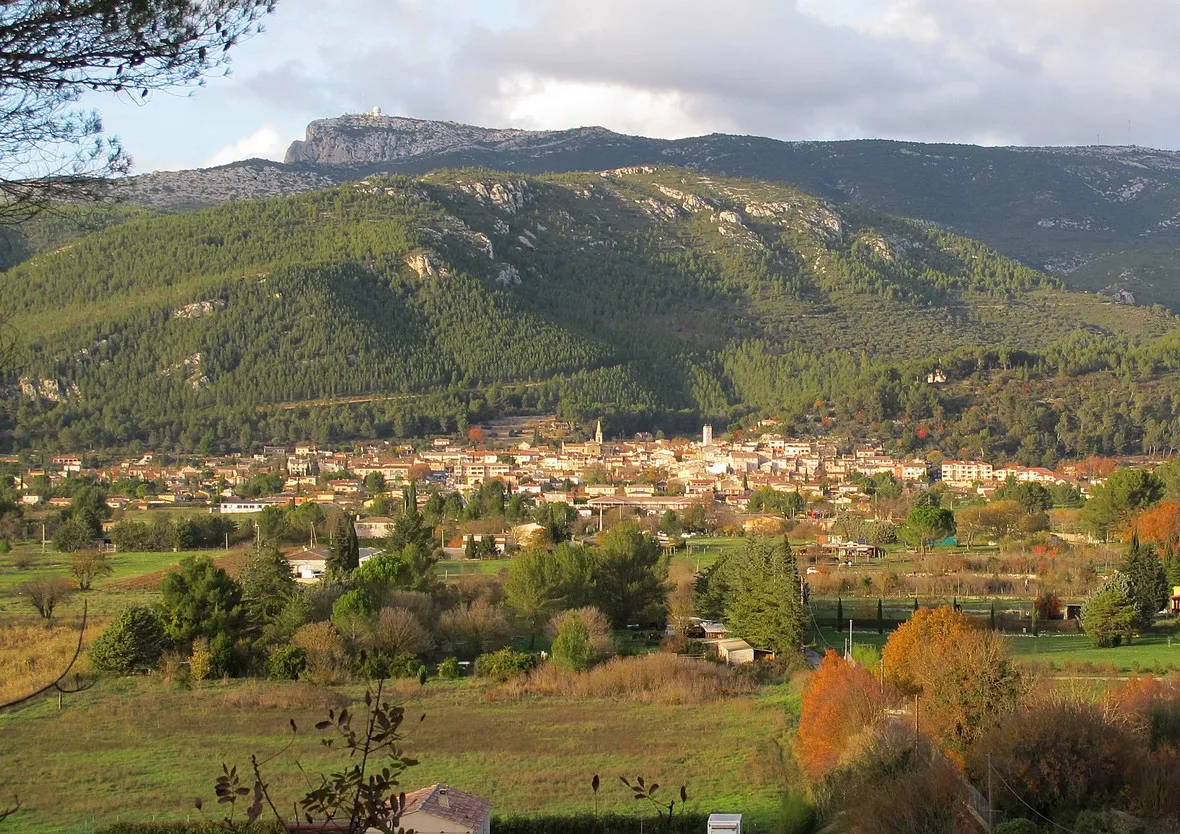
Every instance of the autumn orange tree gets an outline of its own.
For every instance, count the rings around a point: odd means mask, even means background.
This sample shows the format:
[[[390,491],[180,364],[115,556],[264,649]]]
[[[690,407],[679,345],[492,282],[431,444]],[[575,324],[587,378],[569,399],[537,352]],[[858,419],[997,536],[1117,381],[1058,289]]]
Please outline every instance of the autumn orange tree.
[[[952,643],[971,629],[971,625],[963,613],[947,605],[934,609],[923,606],[904,624],[891,635],[882,652],[887,678],[904,693],[912,695],[921,692],[921,685],[916,667],[924,653],[924,646],[935,644],[941,645]]]
[[[1162,547],[1169,547],[1180,550],[1180,502],[1164,501],[1142,512],[1133,520],[1131,527],[1141,540],[1158,544]]]
[[[800,721],[795,741],[796,755],[805,772],[814,780],[821,779],[835,768],[850,740],[880,718],[892,695],[892,690],[883,688],[870,671],[857,664],[846,661],[835,652],[829,650],[817,671],[810,678],[802,697]]]
[[[952,758],[958,761],[986,726],[997,716],[1013,709],[1027,690],[1026,681],[1014,667],[1002,638],[992,631],[974,627],[963,613],[948,606],[935,609],[922,608],[891,636],[882,650],[886,676],[903,692],[917,696],[921,722]]]

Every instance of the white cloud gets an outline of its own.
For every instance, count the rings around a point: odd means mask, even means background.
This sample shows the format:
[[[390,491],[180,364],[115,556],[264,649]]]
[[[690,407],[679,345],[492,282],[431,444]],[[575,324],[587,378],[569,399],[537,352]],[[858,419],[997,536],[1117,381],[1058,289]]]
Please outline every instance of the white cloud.
[[[387,113],[496,126],[560,128],[596,124],[622,132],[671,137],[720,131],[798,139],[878,137],[934,141],[1030,144],[1086,144],[1101,139],[1180,148],[1180,73],[1175,69],[1174,44],[1180,40],[1180,19],[1173,0],[798,0],[440,0],[350,0],[345,4],[325,4],[318,0],[283,0],[264,34],[239,47],[232,79],[215,79],[188,101],[157,101],[125,115],[107,104],[99,105],[136,156],[210,164],[257,154],[279,159],[288,141],[308,121],[381,106]],[[244,125],[261,125],[252,135],[228,141]]]
[[[208,167],[227,164],[231,162],[252,158],[261,158],[281,161],[287,148],[294,137],[284,136],[274,124],[265,124],[248,135],[220,148],[202,162],[202,167]]]
[[[727,119],[694,113],[692,105],[679,91],[654,91],[617,84],[569,81],[520,73],[500,79],[496,104],[505,126],[529,129],[563,129],[575,126],[602,125],[619,132],[664,138],[679,138],[723,131],[735,127]]]

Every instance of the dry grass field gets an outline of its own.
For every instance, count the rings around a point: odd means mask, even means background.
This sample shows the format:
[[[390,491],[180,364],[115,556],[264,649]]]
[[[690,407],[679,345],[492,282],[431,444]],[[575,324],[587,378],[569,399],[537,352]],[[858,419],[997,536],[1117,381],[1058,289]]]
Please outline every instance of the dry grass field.
[[[788,686],[765,687],[756,694],[698,705],[636,704],[624,698],[486,698],[483,684],[469,680],[406,685],[401,694],[413,719],[406,750],[422,760],[406,777],[407,789],[441,780],[494,800],[497,813],[585,811],[593,807],[590,779],[601,774],[603,810],[640,813],[617,777],[640,774],[668,785],[687,784],[691,810],[740,811],[750,815],[751,831],[766,830],[782,790],[793,779],[784,751],[799,703]],[[340,761],[338,754],[320,746],[312,726],[327,708],[360,697],[360,688],[322,689],[305,684],[239,681],[205,684],[193,689],[170,687],[157,677],[102,681],[90,691],[67,697],[63,711],[50,699],[0,716],[0,784],[24,801],[24,809],[5,824],[8,834],[87,831],[117,819],[195,819],[194,797],[211,800],[213,783],[223,761],[247,765],[249,754],[271,755],[287,744],[292,717],[305,732],[267,767],[277,796],[293,798],[302,784],[295,761],[314,773]]]

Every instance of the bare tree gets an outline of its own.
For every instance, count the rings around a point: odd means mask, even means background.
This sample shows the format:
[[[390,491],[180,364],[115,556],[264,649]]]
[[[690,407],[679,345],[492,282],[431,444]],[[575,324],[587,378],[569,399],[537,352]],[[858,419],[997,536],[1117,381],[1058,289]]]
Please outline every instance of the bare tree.
[[[666,605],[669,626],[682,636],[686,636],[693,623],[693,618],[695,614],[695,602],[693,585],[689,582],[682,582],[668,594]]]
[[[430,635],[423,627],[416,616],[406,609],[386,607],[382,609],[367,639],[368,646],[375,651],[394,656],[404,653],[421,654],[433,648],[433,641]]]
[[[70,574],[77,582],[79,591],[87,591],[91,589],[92,584],[95,579],[110,575],[113,571],[113,567],[107,560],[105,554],[95,550],[83,550],[75,554],[70,564]]]
[[[277,0],[9,0],[0,4],[0,225],[20,222],[55,200],[98,200],[110,195],[104,178],[128,172],[131,160],[117,139],[105,136],[99,113],[77,107],[82,94],[97,90],[144,100],[151,90],[199,85],[206,76],[225,73],[230,49],[242,39],[260,30],[259,20],[274,9]]]
[[[20,588],[21,595],[25,596],[38,613],[47,623],[52,619],[54,611],[58,605],[70,597],[74,591],[70,582],[61,577],[42,577],[23,584]]]

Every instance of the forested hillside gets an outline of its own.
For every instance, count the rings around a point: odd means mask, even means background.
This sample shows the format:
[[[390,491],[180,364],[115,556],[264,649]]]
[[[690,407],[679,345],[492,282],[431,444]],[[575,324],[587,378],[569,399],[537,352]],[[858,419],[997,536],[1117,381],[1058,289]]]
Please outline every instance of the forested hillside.
[[[136,216],[10,268],[0,279],[23,349],[11,376],[3,428],[10,445],[78,449],[129,445],[201,451],[277,441],[419,434],[456,428],[495,413],[556,410],[577,420],[605,417],[611,432],[693,430],[704,419],[727,423],[773,414],[797,425],[893,435],[908,449],[939,443],[1031,460],[1088,451],[1125,451],[1173,444],[1170,375],[1177,362],[1171,316],[1064,290],[1059,280],[1015,263],[981,244],[918,223],[836,205],[784,185],[701,175],[674,168],[631,168],[605,172],[525,177],[475,169],[434,173],[418,178],[380,176],[328,190],[168,216]],[[926,385],[925,374],[940,363],[952,376],[945,389]],[[1118,401],[1119,386],[1147,378],[1154,383]]]
[[[460,124],[364,114],[311,122],[306,140],[292,145],[286,164],[253,159],[204,170],[155,173],[127,179],[123,191],[128,201],[165,210],[181,210],[251,197],[262,198],[322,188],[375,173],[416,175],[436,169],[478,166],[527,173],[597,170],[644,164],[672,164],[708,174],[750,177],[790,183],[839,203],[867,205],[884,212],[919,219],[983,241],[1023,263],[1062,275],[1070,288],[1102,291],[1109,295],[1129,289],[1140,306],[1158,303],[1180,311],[1180,153],[1133,146],[1045,147],[988,147],[875,140],[802,142],[720,134],[672,140],[623,135],[599,128],[546,131],[501,130]]]

